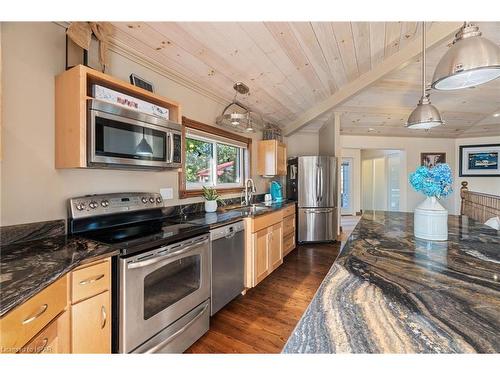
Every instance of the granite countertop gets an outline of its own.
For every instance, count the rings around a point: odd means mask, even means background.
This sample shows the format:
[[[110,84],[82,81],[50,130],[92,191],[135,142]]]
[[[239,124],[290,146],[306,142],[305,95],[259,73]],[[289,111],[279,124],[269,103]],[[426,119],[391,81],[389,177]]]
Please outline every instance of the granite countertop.
[[[0,317],[4,315],[36,294],[67,273],[80,265],[119,254],[117,249],[93,241],[77,237],[68,237],[63,235],[3,245],[0,254]]]
[[[417,239],[413,235],[413,214],[390,212],[367,212],[360,220],[283,349],[284,353],[464,353],[472,352],[489,353],[500,353],[500,232],[477,223],[467,217],[449,216],[449,241],[435,242]]]
[[[274,202],[269,205],[264,205],[264,203],[259,203],[255,206],[262,207],[266,207],[266,210],[262,210],[255,212],[243,212],[236,209],[223,210],[210,213],[204,213],[206,212],[189,214],[185,216],[178,216],[173,218],[174,221],[192,223],[202,225],[207,225],[213,228],[239,221],[248,217],[255,217],[267,214],[268,213],[282,209],[286,206],[297,203],[294,201],[285,200],[281,202]]]

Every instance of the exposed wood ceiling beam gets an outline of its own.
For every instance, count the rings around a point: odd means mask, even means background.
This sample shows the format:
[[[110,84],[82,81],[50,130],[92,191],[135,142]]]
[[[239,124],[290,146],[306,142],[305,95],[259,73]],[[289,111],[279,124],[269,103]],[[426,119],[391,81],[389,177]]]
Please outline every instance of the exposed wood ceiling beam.
[[[288,136],[295,132],[310,122],[351,98],[357,94],[362,90],[369,87],[388,74],[398,69],[405,67],[421,54],[421,43],[420,38],[415,38],[404,47],[394,54],[386,59],[369,71],[363,74],[343,87],[332,95],[305,112],[294,121],[284,128],[284,135]],[[431,47],[454,34],[462,24],[457,22],[434,23],[427,33],[427,48]]]

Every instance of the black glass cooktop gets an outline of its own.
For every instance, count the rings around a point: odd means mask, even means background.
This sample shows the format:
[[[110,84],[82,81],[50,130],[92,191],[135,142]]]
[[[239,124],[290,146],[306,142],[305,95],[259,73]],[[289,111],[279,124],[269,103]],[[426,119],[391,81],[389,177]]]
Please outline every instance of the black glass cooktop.
[[[141,222],[119,226],[80,233],[81,236],[119,248],[121,252],[121,256],[126,256],[157,247],[163,246],[205,233],[208,233],[209,227],[205,225],[200,225],[189,223],[179,223],[173,222],[167,219]]]

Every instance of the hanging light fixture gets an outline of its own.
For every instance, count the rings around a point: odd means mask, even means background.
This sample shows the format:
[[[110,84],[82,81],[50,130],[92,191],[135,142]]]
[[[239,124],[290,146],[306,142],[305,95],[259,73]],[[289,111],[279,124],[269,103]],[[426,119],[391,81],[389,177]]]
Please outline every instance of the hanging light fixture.
[[[245,95],[249,93],[249,88],[243,82],[236,82],[233,87],[236,92],[233,101],[225,107],[221,114],[216,118],[216,123],[221,126],[227,127],[234,131],[241,132],[246,132],[250,133],[255,131],[262,121],[262,116],[259,114],[250,110],[236,99],[238,94]]]
[[[425,81],[426,75],[426,43],[425,22],[422,22],[422,94],[421,98],[417,106],[410,115],[405,126],[411,129],[429,129],[443,124],[440,113],[436,107],[431,104],[429,97],[429,93],[426,92],[426,85]]]
[[[143,137],[142,139],[136,147],[135,153],[138,155],[145,156],[152,156],[153,152],[152,148],[145,138],[145,130],[143,127]]]
[[[439,90],[452,90],[466,88],[480,85],[500,77],[500,47],[489,40],[482,37],[478,27],[466,21],[456,35],[452,45],[439,62],[434,73],[432,87]]]

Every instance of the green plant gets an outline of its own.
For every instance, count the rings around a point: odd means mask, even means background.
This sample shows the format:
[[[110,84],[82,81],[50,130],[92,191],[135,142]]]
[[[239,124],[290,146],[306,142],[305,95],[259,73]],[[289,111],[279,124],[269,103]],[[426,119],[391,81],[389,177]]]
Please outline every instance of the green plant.
[[[220,201],[220,198],[215,188],[202,186],[203,193],[203,197],[208,201],[212,201],[215,200]]]

